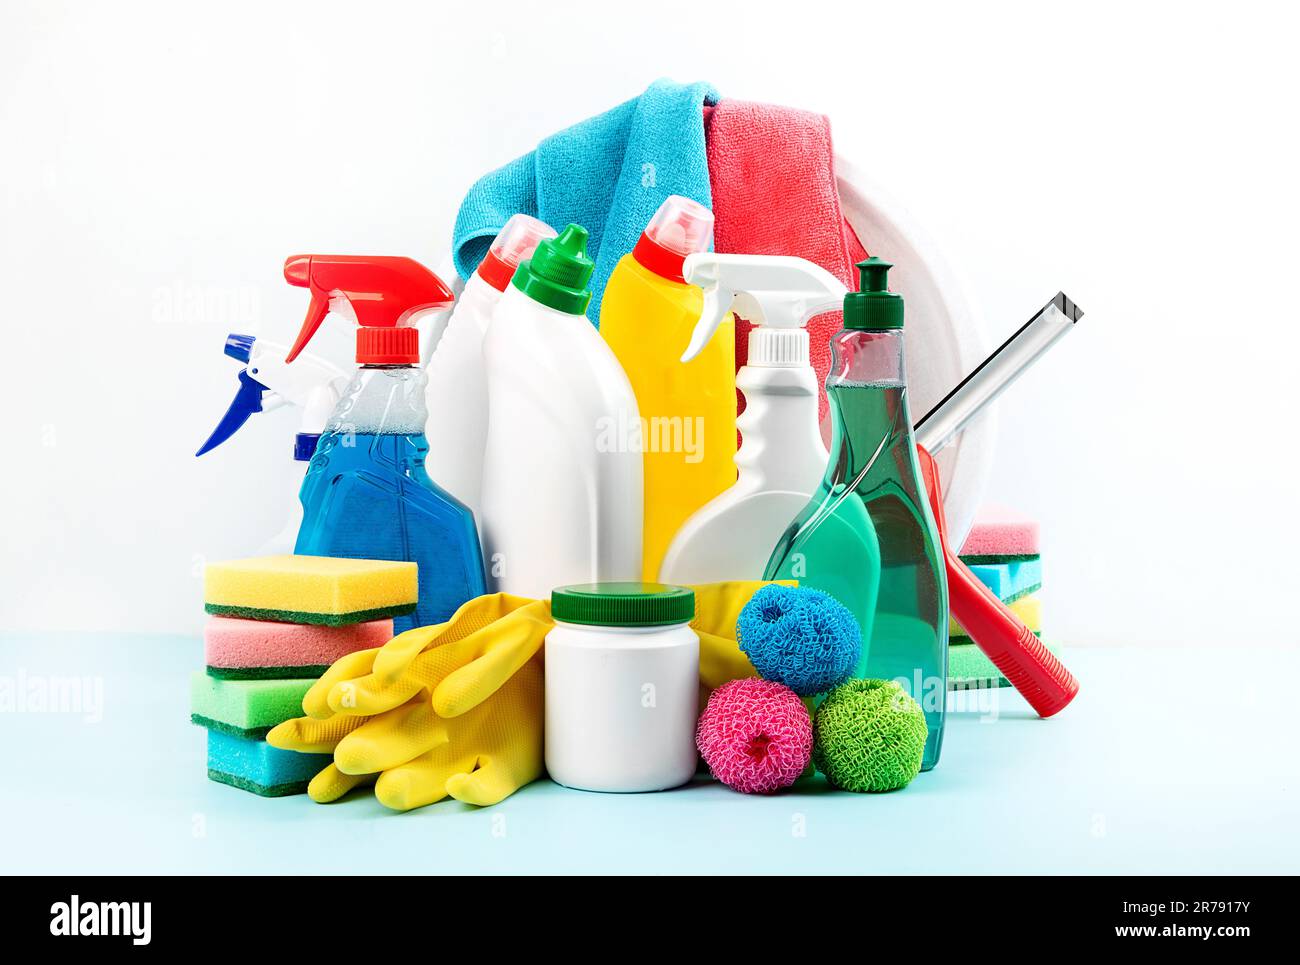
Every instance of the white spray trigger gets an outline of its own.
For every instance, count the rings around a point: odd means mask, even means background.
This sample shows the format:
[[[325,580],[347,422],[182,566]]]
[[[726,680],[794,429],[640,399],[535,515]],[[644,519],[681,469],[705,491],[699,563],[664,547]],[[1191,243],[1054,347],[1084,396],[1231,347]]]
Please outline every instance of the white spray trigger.
[[[799,257],[702,253],[687,256],[683,268],[684,281],[701,288],[704,293],[703,310],[681,361],[688,362],[703,350],[728,312],[733,310],[758,327],[768,329],[799,329],[814,315],[841,307],[847,288],[826,270]]]

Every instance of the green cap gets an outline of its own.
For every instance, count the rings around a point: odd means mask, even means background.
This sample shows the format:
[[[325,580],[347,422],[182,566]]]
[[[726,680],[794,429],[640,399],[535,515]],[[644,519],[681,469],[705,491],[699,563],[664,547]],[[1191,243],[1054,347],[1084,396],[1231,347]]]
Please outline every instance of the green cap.
[[[591,292],[587,287],[594,270],[594,263],[586,254],[588,230],[579,225],[570,223],[557,237],[543,240],[537,246],[530,259],[520,263],[513,277],[513,285],[535,301],[569,314],[584,315],[591,298]]]
[[[903,328],[904,306],[902,295],[888,291],[888,270],[894,266],[878,257],[872,257],[856,265],[859,271],[859,291],[849,293],[844,299],[843,322],[845,329],[866,330],[886,330]]]
[[[618,627],[650,627],[689,623],[695,616],[695,595],[693,590],[685,587],[654,583],[608,582],[583,585],[573,585],[556,588],[551,597],[552,615],[555,620],[575,624]]]

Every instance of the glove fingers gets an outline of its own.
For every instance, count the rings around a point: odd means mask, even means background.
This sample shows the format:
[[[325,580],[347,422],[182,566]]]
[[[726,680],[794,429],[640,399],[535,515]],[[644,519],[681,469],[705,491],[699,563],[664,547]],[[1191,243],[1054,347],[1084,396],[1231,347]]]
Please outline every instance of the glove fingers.
[[[446,780],[446,790],[452,797],[464,803],[483,807],[495,805],[511,795],[521,787],[539,778],[541,773],[540,760],[534,770],[521,773],[507,766],[502,759],[488,755],[479,755],[477,768],[471,771],[454,774]]]
[[[378,778],[375,788],[376,798],[385,806],[397,811],[405,811],[437,802],[447,796],[447,778],[458,769],[458,765],[452,763],[442,747],[429,752],[405,764],[387,770]]]
[[[343,773],[355,775],[383,771],[406,763],[448,741],[447,725],[434,713],[426,695],[422,695],[404,706],[372,719],[343,738],[334,750],[335,764]]]
[[[396,636],[381,648],[374,661],[373,673],[385,683],[391,683],[397,680],[416,657],[428,647],[434,643],[450,624],[449,622],[430,626],[416,627]]]
[[[482,652],[471,661],[448,674],[433,690],[433,706],[437,713],[446,718],[455,718],[477,706],[493,694],[540,650],[547,634],[554,625],[550,615],[549,601],[537,601],[511,613],[486,630],[466,639],[462,644],[480,647]]]
[[[329,705],[328,698],[333,686],[343,680],[348,680],[369,674],[376,656],[381,648],[373,648],[348,654],[335,661],[325,673],[307,692],[302,703],[304,713],[309,717],[322,720],[333,716],[335,712]]]
[[[447,783],[447,793],[466,803],[485,807],[497,803],[527,784],[539,778],[543,772],[544,743],[543,736],[544,688],[542,660],[538,656],[514,674],[492,698],[464,716],[448,723],[456,749],[470,751],[469,766],[450,776]]]
[[[328,753],[333,751],[337,745],[345,736],[365,723],[370,718],[358,717],[345,717],[335,715],[326,720],[316,720],[309,717],[298,718],[283,722],[272,728],[266,737],[267,743],[276,748],[306,753]]]
[[[501,619],[506,614],[536,601],[503,593],[479,596],[464,603],[447,622],[432,627],[418,628],[401,635],[386,645],[375,663],[375,672],[387,683],[391,683],[407,671],[413,661],[422,653],[458,642]]]
[[[328,694],[328,706],[333,713],[357,716],[371,716],[385,713],[410,701],[421,688],[421,683],[409,672],[388,684],[376,674],[366,674],[353,679],[341,680],[331,687]]]
[[[339,771],[335,764],[330,764],[315,776],[309,784],[307,792],[310,798],[317,803],[331,803],[341,798],[356,787],[375,782],[377,774],[367,774],[349,775]]]

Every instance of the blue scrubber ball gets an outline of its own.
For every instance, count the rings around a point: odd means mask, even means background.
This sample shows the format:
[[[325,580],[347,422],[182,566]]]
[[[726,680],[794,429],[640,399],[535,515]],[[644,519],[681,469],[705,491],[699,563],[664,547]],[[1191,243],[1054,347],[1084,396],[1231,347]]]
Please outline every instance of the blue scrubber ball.
[[[762,677],[785,685],[801,696],[810,696],[828,691],[842,683],[851,675],[860,657],[862,644],[860,627],[851,612],[831,596],[816,589],[773,584],[761,588],[742,609],[736,627],[738,644]]]

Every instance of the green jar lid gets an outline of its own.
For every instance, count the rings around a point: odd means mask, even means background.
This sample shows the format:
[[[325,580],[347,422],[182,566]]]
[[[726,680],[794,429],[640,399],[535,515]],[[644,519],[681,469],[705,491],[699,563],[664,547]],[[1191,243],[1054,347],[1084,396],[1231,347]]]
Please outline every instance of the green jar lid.
[[[856,265],[859,271],[859,291],[847,294],[844,301],[843,324],[846,329],[861,330],[886,330],[903,328],[904,306],[902,295],[888,290],[888,270],[894,266],[878,257],[872,257]]]
[[[695,616],[695,595],[693,590],[685,587],[653,583],[623,582],[561,586],[553,591],[551,601],[553,619],[572,624],[619,627],[650,627],[689,623]]]
[[[588,230],[578,224],[569,224],[557,237],[542,240],[535,249],[531,258],[520,263],[512,279],[514,286],[539,303],[571,315],[581,315],[585,313],[592,295],[588,285],[594,271],[594,263],[586,254]]]

